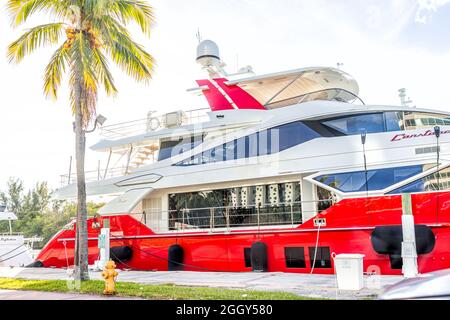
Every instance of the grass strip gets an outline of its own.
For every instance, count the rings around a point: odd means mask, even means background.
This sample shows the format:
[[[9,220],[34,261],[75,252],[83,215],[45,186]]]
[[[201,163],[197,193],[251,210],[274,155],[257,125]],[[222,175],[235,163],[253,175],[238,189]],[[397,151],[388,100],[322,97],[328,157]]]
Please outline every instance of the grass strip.
[[[117,282],[116,285],[117,296],[126,297],[138,297],[147,299],[164,300],[313,300],[310,298],[296,295],[292,293],[282,292],[260,291],[236,289],[230,289],[203,287],[180,286],[168,284],[160,285],[153,285],[125,282]],[[74,281],[58,280],[33,280],[13,278],[0,278],[0,289],[54,292],[102,295],[104,287],[104,282],[97,280],[91,280],[78,283]]]

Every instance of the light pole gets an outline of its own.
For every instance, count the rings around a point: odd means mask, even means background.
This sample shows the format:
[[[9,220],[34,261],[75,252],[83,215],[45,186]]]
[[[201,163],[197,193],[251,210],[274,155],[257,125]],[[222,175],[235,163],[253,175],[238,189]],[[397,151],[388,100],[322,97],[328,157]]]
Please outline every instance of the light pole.
[[[90,130],[86,130],[86,133],[90,133],[94,132],[97,128],[97,125],[104,126],[102,125],[106,122],[107,118],[100,114],[95,118],[94,128]],[[73,129],[75,132],[75,122],[73,122]]]
[[[81,234],[80,226],[81,224],[79,220],[79,216],[78,212],[79,208],[77,208],[77,218],[76,222],[75,239],[74,257],[75,271],[79,268],[81,262],[80,239],[80,232]],[[96,117],[93,130],[87,130],[84,132],[89,133],[93,132],[97,129],[97,125],[100,124],[101,126],[105,123],[107,119],[103,116],[100,114]],[[75,122],[73,122],[73,129],[75,133]],[[83,174],[84,176],[84,171]]]
[[[435,126],[434,128],[434,132],[436,137],[436,156],[437,174],[437,189],[439,192],[440,188],[440,174],[439,170],[440,160],[440,150],[439,139],[441,134],[441,130],[439,126]]]
[[[366,129],[363,129],[361,133],[361,141],[363,149],[364,170],[365,174],[365,181],[366,197],[368,198],[369,189],[368,186],[368,178],[367,163],[365,145],[366,143],[367,133]]]
[[[434,131],[436,138],[436,163],[437,185],[436,206],[436,223],[438,223],[439,219],[439,201],[440,181],[440,149],[439,140],[441,133],[441,129],[438,125],[434,127]]]

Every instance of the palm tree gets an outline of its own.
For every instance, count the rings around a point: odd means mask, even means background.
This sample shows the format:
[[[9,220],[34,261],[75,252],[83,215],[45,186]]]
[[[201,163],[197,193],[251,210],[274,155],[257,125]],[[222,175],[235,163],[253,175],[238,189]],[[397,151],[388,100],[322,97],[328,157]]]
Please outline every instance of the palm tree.
[[[114,96],[118,92],[110,70],[108,57],[128,75],[139,81],[147,82],[151,79],[153,62],[152,56],[140,45],[133,40],[127,27],[130,23],[136,23],[145,35],[149,36],[153,19],[152,8],[145,0],[8,0],[7,7],[14,27],[20,26],[36,13],[45,13],[53,21],[30,29],[8,47],[8,57],[11,62],[19,63],[26,56],[42,46],[59,44],[45,69],[44,78],[44,92],[46,96],[56,100],[63,76],[69,74],[70,102],[75,121],[77,184],[77,221],[75,251],[75,278],[79,280],[89,280],[88,267],[88,253],[86,191],[84,170],[85,148],[85,136],[87,127],[95,118],[99,86],[103,87],[108,96]]]

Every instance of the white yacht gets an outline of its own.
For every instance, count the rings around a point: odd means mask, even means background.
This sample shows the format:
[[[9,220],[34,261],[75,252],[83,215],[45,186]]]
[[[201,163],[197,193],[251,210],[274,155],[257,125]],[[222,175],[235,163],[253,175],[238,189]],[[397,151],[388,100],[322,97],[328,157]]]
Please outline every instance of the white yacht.
[[[0,221],[8,221],[9,225],[9,233],[0,234],[0,267],[24,267],[30,265],[34,260],[32,249],[29,245],[25,240],[23,235],[18,233],[14,233],[12,227],[12,222],[17,220],[17,216],[13,212],[9,212],[5,205],[0,205]]]
[[[412,208],[416,223],[418,266],[421,273],[450,267],[450,147],[450,112],[402,106],[367,105],[358,97],[359,87],[355,79],[342,70],[328,67],[314,67],[257,76],[248,67],[235,74],[227,74],[215,42],[207,40],[200,43],[197,52],[197,61],[210,77],[198,81],[191,93],[205,96],[211,108],[202,116],[202,110],[172,112],[159,117],[151,114],[145,119],[103,127],[104,138],[93,146],[93,150],[110,154],[105,170],[97,170],[87,187],[88,195],[114,195],[113,199],[100,210],[100,215],[89,220],[89,260],[92,264],[98,257],[99,227],[108,219],[111,230],[111,255],[120,266],[140,270],[243,271],[264,271],[334,273],[333,255],[341,253],[361,253],[365,255],[364,268],[367,272],[375,269],[384,274],[400,274],[402,266],[401,252],[402,232],[402,193],[412,193]],[[36,259],[45,267],[67,267],[73,263],[74,227],[73,221],[50,241]],[[58,190],[57,197],[72,198],[76,195],[75,178],[68,176],[64,180],[72,182]],[[124,159],[124,166],[117,168],[110,164],[115,155]]]

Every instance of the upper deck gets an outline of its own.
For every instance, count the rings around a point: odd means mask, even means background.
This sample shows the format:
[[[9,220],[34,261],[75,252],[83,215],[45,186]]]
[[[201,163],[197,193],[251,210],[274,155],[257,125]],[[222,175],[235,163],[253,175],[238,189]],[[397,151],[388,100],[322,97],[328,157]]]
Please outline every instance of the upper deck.
[[[187,125],[190,125],[204,122],[209,120],[208,114],[209,108],[201,108],[185,111],[177,111],[164,114],[158,114],[152,111],[148,112],[147,117],[139,119],[123,122],[102,127],[100,133],[100,138],[107,140],[116,140],[144,134],[150,134],[157,131],[165,129],[171,129]]]

